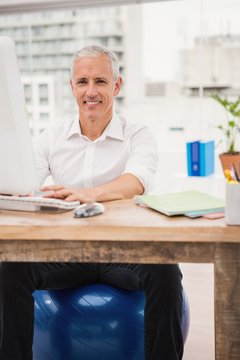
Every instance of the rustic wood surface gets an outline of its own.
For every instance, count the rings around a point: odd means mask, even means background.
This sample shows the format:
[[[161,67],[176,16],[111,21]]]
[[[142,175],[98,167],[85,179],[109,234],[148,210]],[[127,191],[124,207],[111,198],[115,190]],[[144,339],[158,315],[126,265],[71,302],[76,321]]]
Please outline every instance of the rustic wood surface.
[[[143,263],[210,262],[214,263],[215,275],[215,292],[216,360],[236,360],[240,358],[240,338],[239,334],[240,320],[240,226],[227,226],[224,219],[212,220],[200,219],[191,219],[181,216],[171,218],[151,210],[135,205],[132,199],[105,203],[106,209],[103,215],[85,219],[75,219],[72,212],[57,214],[47,214],[0,211],[0,261],[87,261],[110,262],[134,262]]]
[[[134,204],[133,199],[105,203],[105,213],[96,217],[75,219],[72,211],[59,214],[50,214],[30,213],[7,211],[0,211],[0,239],[8,239],[31,240],[37,239],[46,240],[88,240],[92,241],[97,240],[146,241],[200,242],[240,242],[240,228],[237,226],[230,227],[226,225],[224,219],[213,220],[209,220],[201,218],[194,219],[190,219],[183,216],[172,217],[168,217],[150,209],[144,208]]]
[[[240,360],[240,278],[240,246],[237,244],[219,244],[216,246],[215,263],[215,328],[216,360],[224,360],[222,359],[236,360]]]

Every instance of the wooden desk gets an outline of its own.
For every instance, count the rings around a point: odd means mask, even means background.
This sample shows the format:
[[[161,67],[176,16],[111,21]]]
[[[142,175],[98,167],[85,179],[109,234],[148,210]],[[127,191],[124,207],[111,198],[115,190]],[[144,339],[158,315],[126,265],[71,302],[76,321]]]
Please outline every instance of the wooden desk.
[[[240,358],[240,227],[235,226],[229,227],[225,225],[224,219],[213,220],[197,219],[188,219],[184,217],[169,218],[149,209],[142,208],[134,204],[132,200],[125,200],[106,203],[106,210],[103,215],[85,219],[74,219],[72,212],[57,214],[42,214],[0,211],[0,261],[34,261],[127,262],[150,263],[174,263],[179,262],[214,263],[215,299],[215,322],[216,360],[236,360]]]

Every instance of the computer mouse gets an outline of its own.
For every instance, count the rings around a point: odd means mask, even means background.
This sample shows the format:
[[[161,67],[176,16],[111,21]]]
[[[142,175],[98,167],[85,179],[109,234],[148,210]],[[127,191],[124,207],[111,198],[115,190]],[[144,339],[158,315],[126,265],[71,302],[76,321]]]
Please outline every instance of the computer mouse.
[[[80,205],[74,209],[74,217],[78,218],[95,216],[103,213],[105,208],[103,204],[96,202],[92,202],[94,203],[89,203]]]

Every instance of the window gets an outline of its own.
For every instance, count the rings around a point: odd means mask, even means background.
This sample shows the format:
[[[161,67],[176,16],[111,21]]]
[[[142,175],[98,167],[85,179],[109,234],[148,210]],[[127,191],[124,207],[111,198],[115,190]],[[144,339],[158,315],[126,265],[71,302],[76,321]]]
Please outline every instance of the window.
[[[24,84],[24,91],[26,103],[28,105],[32,104],[32,86],[29,84]]]
[[[49,113],[42,113],[41,111],[40,116],[40,120],[43,121],[47,122],[49,119]]]
[[[47,105],[48,103],[48,88],[47,84],[39,84],[39,101],[40,105]]]

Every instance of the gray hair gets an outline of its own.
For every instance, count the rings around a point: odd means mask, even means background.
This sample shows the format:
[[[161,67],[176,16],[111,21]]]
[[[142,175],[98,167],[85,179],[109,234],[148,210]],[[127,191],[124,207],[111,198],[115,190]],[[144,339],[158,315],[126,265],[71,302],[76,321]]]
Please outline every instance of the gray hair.
[[[81,49],[74,54],[72,60],[70,71],[71,76],[72,78],[73,72],[73,67],[76,60],[80,58],[87,57],[96,57],[102,55],[106,55],[110,61],[112,67],[113,75],[115,80],[118,78],[119,74],[119,62],[117,56],[112,52],[106,48],[102,46],[96,45],[91,45],[93,46],[88,46]]]

